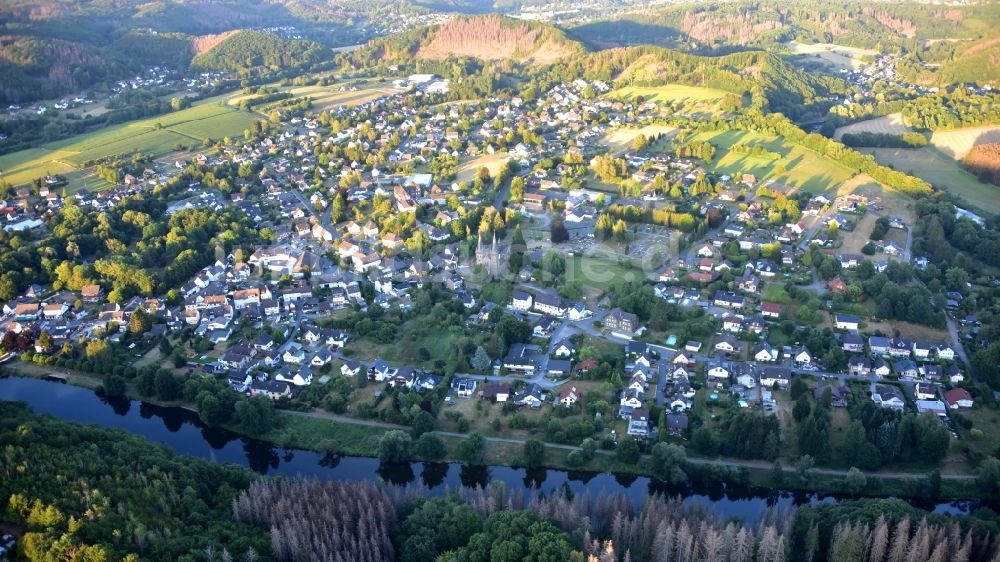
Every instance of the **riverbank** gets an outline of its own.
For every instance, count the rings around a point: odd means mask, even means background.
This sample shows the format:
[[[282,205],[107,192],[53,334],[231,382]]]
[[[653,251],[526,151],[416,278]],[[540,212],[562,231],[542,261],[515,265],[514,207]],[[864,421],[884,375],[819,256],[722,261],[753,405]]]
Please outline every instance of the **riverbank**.
[[[248,433],[236,424],[223,424],[223,428],[236,434],[266,442],[288,450],[298,449],[358,457],[377,457],[379,439],[387,430],[398,429],[410,432],[410,427],[319,412],[300,412],[276,409],[276,422],[271,430],[261,434]],[[780,471],[772,463],[740,459],[688,457],[686,470],[689,480],[702,483],[721,482],[770,488],[832,494],[857,493],[846,482],[847,471],[814,467],[804,476],[795,466],[779,465]],[[568,462],[568,454],[581,448],[569,445],[546,443],[543,467],[556,470],[593,472],[656,478],[648,455],[643,455],[638,463],[622,463],[613,451],[599,450],[589,462],[579,465]],[[874,497],[909,497],[930,500],[932,487],[928,487],[929,474],[921,472],[884,472],[865,473],[865,487],[858,495]],[[486,443],[482,460],[483,465],[520,467],[524,440],[520,439],[484,436]],[[960,499],[976,497],[978,491],[974,474],[943,474],[934,499]],[[468,436],[450,432],[434,431],[446,444],[446,455],[438,460],[412,455],[410,460],[424,462],[462,462],[458,453],[459,444]],[[197,415],[195,405],[181,401],[167,402],[142,398],[130,384],[126,392],[127,398],[165,408],[178,408]],[[102,385],[100,379],[93,375],[60,370],[66,383],[94,391]],[[4,373],[44,380],[49,373],[42,367],[15,364],[4,369]]]

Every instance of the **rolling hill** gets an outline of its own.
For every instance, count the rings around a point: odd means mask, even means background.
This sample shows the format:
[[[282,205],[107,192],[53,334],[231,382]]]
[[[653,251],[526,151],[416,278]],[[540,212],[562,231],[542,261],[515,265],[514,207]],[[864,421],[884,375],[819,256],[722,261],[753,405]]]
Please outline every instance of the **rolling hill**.
[[[584,51],[582,46],[566,37],[560,30],[551,26],[527,23],[496,15],[454,19],[434,30],[429,35],[426,44],[421,45],[416,54],[421,59],[442,59],[450,57],[471,57],[487,60],[510,60],[540,64],[549,64]]]
[[[278,69],[293,69],[307,67],[328,60],[332,55],[332,50],[316,42],[306,40],[286,39],[271,33],[259,31],[243,30],[228,35],[216,44],[194,57],[191,64],[196,68],[242,72],[258,67],[266,67]]]

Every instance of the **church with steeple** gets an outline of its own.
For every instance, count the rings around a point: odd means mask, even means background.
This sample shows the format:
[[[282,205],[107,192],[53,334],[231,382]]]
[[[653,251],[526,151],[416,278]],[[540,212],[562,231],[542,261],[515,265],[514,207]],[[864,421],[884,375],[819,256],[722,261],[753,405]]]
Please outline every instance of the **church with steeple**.
[[[499,277],[503,275],[507,269],[510,256],[510,249],[505,245],[498,243],[495,230],[493,236],[492,244],[488,245],[484,245],[481,232],[479,235],[476,253],[476,263],[484,268],[487,275],[494,277]]]

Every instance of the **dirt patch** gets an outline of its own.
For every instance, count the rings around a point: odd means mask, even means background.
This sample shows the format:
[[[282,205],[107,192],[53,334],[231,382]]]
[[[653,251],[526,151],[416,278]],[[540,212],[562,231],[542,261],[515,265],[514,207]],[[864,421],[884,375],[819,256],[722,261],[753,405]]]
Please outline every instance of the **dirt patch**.
[[[201,36],[194,39],[191,43],[195,55],[199,55],[209,51],[239,32],[241,30],[231,30],[218,34]]]
[[[1000,37],[995,37],[976,44],[970,47],[964,51],[963,55],[970,55],[980,51],[985,50],[995,45],[1000,44]]]
[[[873,213],[867,213],[859,219],[853,231],[849,232],[843,231],[839,231],[839,236],[842,240],[841,253],[861,253],[861,249],[870,241],[870,234],[877,218]]]
[[[529,61],[538,64],[551,64],[572,54],[573,49],[567,42],[547,37],[545,30],[532,27],[526,24],[506,20],[498,16],[485,16],[472,18],[461,18],[450,21],[440,28],[429,43],[418,51],[418,58],[441,59],[452,57],[471,57],[487,60],[501,60],[508,59],[523,62]]]

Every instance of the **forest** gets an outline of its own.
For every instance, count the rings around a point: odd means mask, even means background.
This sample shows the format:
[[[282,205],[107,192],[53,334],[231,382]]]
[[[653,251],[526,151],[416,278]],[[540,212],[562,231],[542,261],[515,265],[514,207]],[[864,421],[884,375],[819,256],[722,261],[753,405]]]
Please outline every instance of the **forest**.
[[[654,494],[639,506],[622,494],[575,494],[567,489],[542,495],[496,483],[484,488],[459,488],[431,498],[423,487],[352,481],[326,481],[260,477],[248,469],[180,456],[124,432],[64,422],[35,414],[21,404],[0,402],[0,523],[18,534],[18,556],[32,560],[217,562],[366,560],[377,561],[558,561],[635,562],[715,560],[761,562],[792,560],[891,562],[986,561],[996,554],[997,516],[985,508],[966,516],[948,517],[924,512],[899,500],[857,500],[764,510],[750,522],[719,518],[703,504]]]

